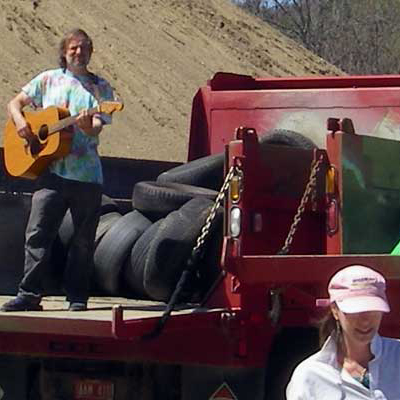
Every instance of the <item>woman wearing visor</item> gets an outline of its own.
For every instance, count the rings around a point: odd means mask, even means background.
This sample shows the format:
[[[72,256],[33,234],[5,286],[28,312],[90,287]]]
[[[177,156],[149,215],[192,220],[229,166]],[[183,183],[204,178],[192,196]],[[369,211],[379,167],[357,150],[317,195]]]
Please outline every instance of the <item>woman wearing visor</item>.
[[[320,328],[321,350],[300,363],[294,371],[286,391],[287,400],[355,400],[368,399],[391,400],[400,399],[400,340],[382,337],[378,333],[383,314],[390,311],[386,295],[386,285],[384,277],[377,272],[365,266],[354,265],[342,269],[333,276],[328,285],[329,299],[318,299],[317,305],[330,307],[329,313],[322,322]]]

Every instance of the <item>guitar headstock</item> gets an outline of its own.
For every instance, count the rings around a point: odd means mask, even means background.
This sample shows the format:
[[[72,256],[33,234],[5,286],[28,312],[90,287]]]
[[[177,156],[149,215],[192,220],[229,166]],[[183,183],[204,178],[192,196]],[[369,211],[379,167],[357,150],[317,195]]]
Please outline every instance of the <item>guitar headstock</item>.
[[[98,108],[99,112],[105,113],[107,114],[111,114],[115,111],[120,111],[122,110],[124,106],[122,102],[112,101],[105,101],[100,104]]]

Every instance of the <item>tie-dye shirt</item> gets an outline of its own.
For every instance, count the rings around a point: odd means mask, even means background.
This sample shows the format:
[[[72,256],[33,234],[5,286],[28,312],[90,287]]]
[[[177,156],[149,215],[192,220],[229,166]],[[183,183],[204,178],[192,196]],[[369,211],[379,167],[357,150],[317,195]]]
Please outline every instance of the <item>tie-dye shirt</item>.
[[[98,106],[98,101],[113,100],[113,90],[107,81],[94,75],[90,76],[78,76],[69,71],[61,68],[42,72],[21,89],[32,99],[33,107],[44,108],[51,106],[67,108],[72,116],[77,115],[82,109],[88,109]],[[70,153],[66,156],[51,163],[49,167],[50,171],[64,178],[84,182],[103,183],[103,177],[101,163],[97,149],[99,142],[98,136],[88,136],[74,124],[73,128],[74,132]],[[111,123],[111,116],[103,113],[98,115],[105,125]]]

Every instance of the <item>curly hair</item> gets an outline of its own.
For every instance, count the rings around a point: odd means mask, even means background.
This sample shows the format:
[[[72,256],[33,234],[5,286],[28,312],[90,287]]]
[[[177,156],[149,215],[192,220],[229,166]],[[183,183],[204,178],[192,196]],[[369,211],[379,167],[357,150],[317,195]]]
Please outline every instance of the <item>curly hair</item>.
[[[77,28],[67,32],[61,40],[59,45],[58,62],[60,67],[62,68],[66,68],[65,50],[66,50],[69,43],[73,38],[82,37],[84,38],[87,43],[89,47],[90,55],[93,51],[93,43],[91,38],[90,37],[84,30]]]

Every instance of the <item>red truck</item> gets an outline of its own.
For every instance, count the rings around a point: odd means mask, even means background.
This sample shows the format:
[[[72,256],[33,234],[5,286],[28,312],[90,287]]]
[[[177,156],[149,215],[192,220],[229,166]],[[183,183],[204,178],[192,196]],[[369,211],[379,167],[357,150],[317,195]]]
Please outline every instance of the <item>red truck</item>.
[[[216,201],[222,211],[222,232],[212,238],[217,244],[217,260],[212,279],[200,297],[183,302],[170,302],[168,313],[167,299],[136,299],[131,296],[92,296],[88,312],[69,313],[60,295],[44,299],[44,312],[0,313],[0,385],[4,391],[4,399],[63,399],[86,400],[159,399],[203,400],[214,399],[283,399],[285,386],[295,364],[318,348],[317,320],[322,316],[315,304],[316,298],[325,297],[328,279],[339,269],[350,264],[365,264],[382,272],[388,280],[388,295],[392,310],[383,320],[381,333],[398,338],[400,325],[399,312],[400,258],[390,254],[400,237],[400,177],[398,173],[400,114],[400,76],[280,78],[259,78],[218,72],[194,97],[191,118],[188,164],[103,157],[106,193],[127,213],[132,209],[132,188],[142,181],[154,181],[177,168],[188,168],[199,160],[223,162],[223,184]],[[32,181],[10,178],[2,168],[0,178],[0,272],[1,303],[16,293],[23,266],[23,236],[33,185]],[[214,221],[211,217],[193,247],[200,247]]]

